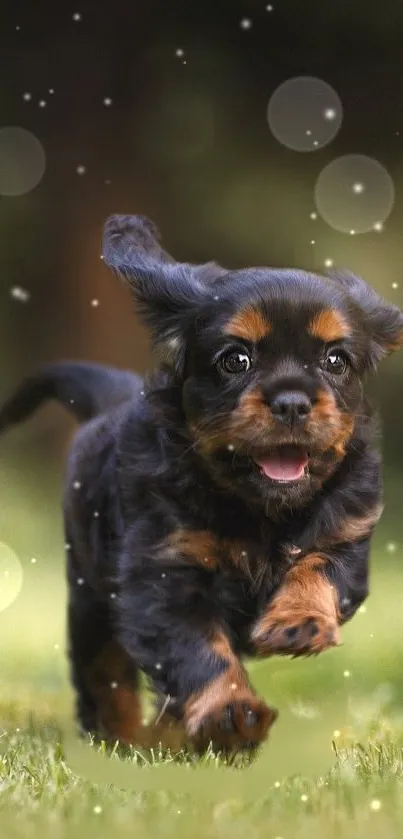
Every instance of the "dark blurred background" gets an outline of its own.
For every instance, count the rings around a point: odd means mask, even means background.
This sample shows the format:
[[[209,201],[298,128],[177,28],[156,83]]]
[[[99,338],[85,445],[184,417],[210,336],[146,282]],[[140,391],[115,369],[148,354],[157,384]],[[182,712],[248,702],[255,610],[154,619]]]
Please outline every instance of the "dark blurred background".
[[[134,0],[129,3],[106,4],[77,0],[77,7],[64,1],[35,3],[17,0],[2,4],[0,15],[0,262],[0,397],[4,396],[42,361],[79,357],[144,370],[150,363],[147,335],[134,317],[129,294],[107,271],[100,258],[102,226],[109,213],[144,213],[159,225],[165,246],[180,260],[199,261],[215,259],[230,268],[256,264],[324,269],[330,263],[360,273],[388,299],[403,305],[403,76],[402,71],[403,3],[397,0],[374,3],[363,0],[273,0],[273,5],[261,0]],[[62,537],[60,511],[61,476],[73,422],[60,408],[49,407],[0,443],[0,539],[10,545],[24,567],[25,593],[41,578],[40,567],[62,569]],[[268,120],[268,104],[281,83],[305,75],[329,84],[344,111],[341,126],[332,140],[307,152],[290,149],[274,135]],[[399,561],[403,407],[402,388],[403,354],[387,361],[371,390],[381,410],[384,432],[386,510],[375,558],[380,568]],[[370,200],[375,227],[355,236],[323,220],[315,203],[315,184],[325,166],[350,153],[374,158],[382,168],[380,184],[364,183],[363,206]],[[14,142],[2,143],[1,128],[25,128],[38,139],[47,158],[43,177],[35,187],[18,195],[4,194],[4,178],[15,182],[30,163]],[[377,195],[381,205],[387,172],[394,185],[394,205],[387,217],[377,219]],[[296,114],[305,108],[303,99],[294,102]],[[14,606],[6,611],[11,626],[15,619]]]
[[[402,76],[403,4],[398,0],[374,4],[359,0],[322,3],[311,0],[279,0],[271,5],[261,0],[222,0],[200,3],[189,0],[136,0],[115,7],[82,0],[76,8],[63,0],[31,4],[22,0],[1,6],[1,125],[25,127],[37,137],[46,153],[46,170],[38,186],[21,196],[3,196],[0,202],[1,258],[1,393],[42,360],[85,357],[143,370],[149,362],[147,337],[134,318],[127,292],[108,273],[100,260],[102,223],[110,212],[147,213],[159,224],[166,245],[178,259],[197,261],[215,258],[229,267],[257,264],[322,268],[326,259],[361,273],[390,299],[402,303],[402,290],[391,287],[400,281],[403,241],[403,85]],[[395,205],[382,230],[353,237],[335,230],[319,218],[313,221],[315,182],[323,167],[339,156],[354,153],[375,158],[389,173],[395,185]],[[342,127],[331,143],[308,154],[290,150],[273,137],[266,117],[269,100],[282,81],[299,76],[313,76],[331,85],[344,106]],[[403,417],[403,400],[397,398],[403,362],[393,359],[383,371],[379,385],[386,428],[386,456],[392,464],[400,454],[400,428]],[[24,431],[25,440],[34,434],[38,446],[59,445],[60,429],[45,413],[42,420]],[[12,296],[15,285],[31,295],[26,302]]]

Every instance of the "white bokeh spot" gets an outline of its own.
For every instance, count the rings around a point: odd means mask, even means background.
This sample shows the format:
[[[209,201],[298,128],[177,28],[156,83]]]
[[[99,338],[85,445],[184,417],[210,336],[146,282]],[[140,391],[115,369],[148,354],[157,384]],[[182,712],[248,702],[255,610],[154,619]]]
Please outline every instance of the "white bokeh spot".
[[[385,168],[375,159],[364,155],[350,154],[335,159],[320,172],[315,187],[315,202],[319,214],[329,226],[338,231],[352,235],[360,234],[375,230],[380,231],[394,204],[395,192],[393,180]]]
[[[10,290],[10,296],[14,299],[20,302],[25,303],[30,300],[30,292],[22,287],[18,286],[13,286]]]
[[[340,129],[343,117],[343,110],[339,96],[331,86],[322,80],[315,77],[303,76],[290,78],[276,88],[270,99],[267,111],[267,117],[270,129],[275,138],[283,145],[295,151],[304,152],[310,152],[326,146],[334,139]]]

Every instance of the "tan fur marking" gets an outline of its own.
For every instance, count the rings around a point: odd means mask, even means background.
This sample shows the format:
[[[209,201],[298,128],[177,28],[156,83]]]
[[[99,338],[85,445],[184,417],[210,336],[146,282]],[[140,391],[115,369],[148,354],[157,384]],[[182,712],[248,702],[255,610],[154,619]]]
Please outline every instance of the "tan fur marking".
[[[256,547],[244,544],[234,540],[217,538],[211,531],[198,531],[179,529],[169,535],[159,552],[158,558],[162,560],[173,559],[179,554],[205,568],[211,570],[226,567],[230,563],[245,575],[253,586],[258,586],[265,574],[269,571],[268,564],[265,557]]]
[[[214,534],[207,530],[201,531],[194,530],[178,529],[169,535],[167,542],[167,547],[175,552],[183,555],[206,568],[212,569],[216,568],[218,560],[218,555],[220,551],[218,542]],[[164,548],[161,555],[164,556]]]
[[[271,325],[264,317],[262,313],[250,306],[249,306],[234,315],[226,325],[225,329],[225,333],[249,341],[256,343],[269,335],[271,331]]]
[[[264,400],[262,392],[258,386],[245,391],[234,410],[226,417],[214,418],[209,422],[191,428],[199,448],[206,455],[212,454],[218,449],[224,446],[234,445],[235,449],[239,446],[244,447],[246,442],[250,440],[251,434],[256,438],[260,435],[266,439],[269,431],[274,428],[274,422],[269,409]]]
[[[89,688],[97,703],[98,709],[98,724],[100,730],[108,740],[130,743],[136,742],[141,728],[141,705],[134,678],[130,679],[130,671],[133,664],[128,656],[116,642],[111,642],[94,661],[88,670],[87,675]]]
[[[314,406],[307,424],[307,430],[312,433],[313,437],[319,439],[323,433],[324,429],[326,430],[326,444],[325,449],[333,449],[339,459],[344,458],[346,451],[346,447],[354,431],[355,420],[354,415],[343,412],[338,408],[333,395],[322,388],[317,395],[317,400]]]
[[[236,409],[235,409],[231,418],[231,431],[236,434],[244,432],[250,423],[257,423],[266,429],[274,424],[270,411],[266,403],[262,392],[260,388],[256,387],[248,390],[243,394]]]
[[[398,336],[395,341],[391,342],[387,345],[387,351],[388,353],[392,353],[399,350],[403,345],[403,329]]]
[[[319,339],[327,343],[347,337],[351,334],[350,328],[344,317],[337,310],[331,309],[327,309],[320,312],[313,318],[308,326],[308,331],[311,336]]]
[[[333,447],[337,456],[341,459],[345,456],[347,444],[351,438],[354,428],[355,422],[354,417],[350,417],[347,415],[341,414],[340,429],[335,441],[334,440]]]
[[[88,686],[97,703],[98,715],[98,734],[111,744],[118,741],[122,744],[147,749],[161,745],[174,751],[178,751],[190,742],[182,723],[175,720],[166,712],[156,724],[143,725],[140,696],[133,679],[130,678],[132,663],[130,658],[114,640],[98,655],[87,672],[87,680]]]

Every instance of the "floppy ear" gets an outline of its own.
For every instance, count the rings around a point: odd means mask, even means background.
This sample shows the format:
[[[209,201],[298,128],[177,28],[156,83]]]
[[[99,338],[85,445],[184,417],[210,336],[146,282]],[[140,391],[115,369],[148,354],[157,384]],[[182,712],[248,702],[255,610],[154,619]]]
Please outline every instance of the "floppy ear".
[[[154,344],[162,349],[179,370],[183,362],[187,332],[194,325],[201,308],[214,301],[214,280],[226,273],[224,269],[213,263],[196,266],[185,263],[178,263],[161,247],[159,231],[149,219],[143,216],[113,215],[105,223],[103,237],[103,257],[106,264],[129,284],[133,292],[137,310],[151,331]]]
[[[328,276],[343,286],[351,299],[361,309],[363,316],[363,325],[369,341],[369,350],[367,362],[369,368],[374,370],[382,359],[403,346],[403,315],[399,308],[389,303],[383,298],[361,278],[349,272],[329,272]]]

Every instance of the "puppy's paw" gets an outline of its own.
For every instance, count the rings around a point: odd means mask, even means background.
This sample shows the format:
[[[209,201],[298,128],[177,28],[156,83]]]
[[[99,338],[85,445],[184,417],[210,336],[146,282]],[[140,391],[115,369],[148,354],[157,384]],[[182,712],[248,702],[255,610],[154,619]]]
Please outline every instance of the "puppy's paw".
[[[257,697],[250,691],[245,690],[244,695],[235,698],[231,701],[224,697],[222,701],[217,700],[212,707],[206,708],[204,714],[200,715],[199,699],[194,712],[190,711],[187,721],[187,728],[195,749],[200,752],[204,751],[211,743],[214,751],[228,753],[248,750],[252,752],[264,741],[270,728],[277,717],[277,711],[268,707],[265,702]]]
[[[251,640],[257,654],[263,656],[276,654],[296,656],[305,656],[317,654],[340,643],[339,628],[338,597],[336,589],[323,571],[327,561],[321,555],[310,554],[288,571],[285,580],[252,630]]]
[[[288,612],[274,607],[266,613],[257,624],[252,634],[252,641],[258,655],[267,656],[275,654],[296,656],[306,656],[318,654],[340,644],[340,635],[336,612],[328,614],[319,613],[308,608],[304,611],[292,609]]]

